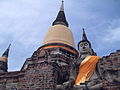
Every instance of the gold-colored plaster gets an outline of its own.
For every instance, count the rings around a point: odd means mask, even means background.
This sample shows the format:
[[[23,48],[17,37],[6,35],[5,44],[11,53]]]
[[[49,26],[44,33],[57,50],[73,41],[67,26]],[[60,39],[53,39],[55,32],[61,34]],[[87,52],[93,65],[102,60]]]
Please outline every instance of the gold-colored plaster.
[[[7,62],[7,58],[5,57],[0,57],[0,61],[2,61]]]
[[[73,47],[74,47],[74,42],[73,35],[70,29],[67,27],[63,25],[55,25],[49,28],[47,33],[44,39],[43,44],[56,43],[61,43],[69,45]]]

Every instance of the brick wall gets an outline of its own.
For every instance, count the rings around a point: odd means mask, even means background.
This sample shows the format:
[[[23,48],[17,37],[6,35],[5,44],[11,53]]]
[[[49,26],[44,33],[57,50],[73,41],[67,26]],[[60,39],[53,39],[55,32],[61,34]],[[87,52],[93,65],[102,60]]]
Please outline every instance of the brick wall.
[[[19,84],[19,89],[24,90],[28,90],[26,89],[33,90],[55,90],[56,81],[55,76],[55,71],[53,63],[43,62],[42,63],[38,63],[34,65],[34,64],[28,66],[27,70],[26,70],[24,78],[20,78],[19,81],[20,81]]]

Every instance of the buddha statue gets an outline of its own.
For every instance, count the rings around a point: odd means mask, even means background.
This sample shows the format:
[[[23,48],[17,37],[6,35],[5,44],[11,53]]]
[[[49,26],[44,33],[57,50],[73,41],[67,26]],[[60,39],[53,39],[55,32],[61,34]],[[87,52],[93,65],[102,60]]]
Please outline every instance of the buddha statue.
[[[102,79],[102,76],[100,72],[98,61],[101,58],[92,54],[94,54],[93,50],[91,46],[91,43],[88,41],[84,30],[83,31],[83,36],[82,40],[78,43],[78,49],[80,54],[78,59],[74,62],[73,63],[71,67],[69,81],[68,81],[64,83],[63,84],[61,89],[57,89],[60,90],[84,90],[82,89],[88,90],[89,86],[88,88],[87,84],[92,81],[90,81],[94,73],[94,70],[99,79]]]

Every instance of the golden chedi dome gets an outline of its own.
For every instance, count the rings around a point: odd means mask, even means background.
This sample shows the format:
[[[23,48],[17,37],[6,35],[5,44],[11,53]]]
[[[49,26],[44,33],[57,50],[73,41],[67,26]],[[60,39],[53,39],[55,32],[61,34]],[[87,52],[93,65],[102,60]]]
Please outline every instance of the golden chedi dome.
[[[72,47],[74,47],[74,42],[73,35],[70,29],[67,27],[63,25],[55,25],[49,28],[47,33],[43,42],[43,44],[57,43],[59,43],[66,44]]]

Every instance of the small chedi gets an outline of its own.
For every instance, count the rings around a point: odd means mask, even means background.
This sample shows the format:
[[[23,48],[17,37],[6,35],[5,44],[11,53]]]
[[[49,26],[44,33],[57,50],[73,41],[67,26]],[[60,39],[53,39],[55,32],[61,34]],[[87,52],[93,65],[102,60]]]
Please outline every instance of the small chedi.
[[[79,41],[78,45],[78,49],[75,48],[74,42],[73,35],[70,29],[69,30],[69,25],[66,19],[64,9],[64,5],[63,0],[61,6],[61,7],[56,19],[55,20],[52,24],[52,25],[48,30],[43,42],[43,45],[38,48],[32,55],[30,58],[27,58],[20,71],[8,72],[8,66],[7,68],[8,62],[8,56],[10,48],[10,44],[9,46],[0,58],[0,90],[119,90],[120,86],[120,50],[115,51],[117,52],[112,53],[108,56],[104,56],[101,58],[95,53],[92,47],[92,45],[88,39],[84,29],[83,28],[83,33],[82,40]]]

